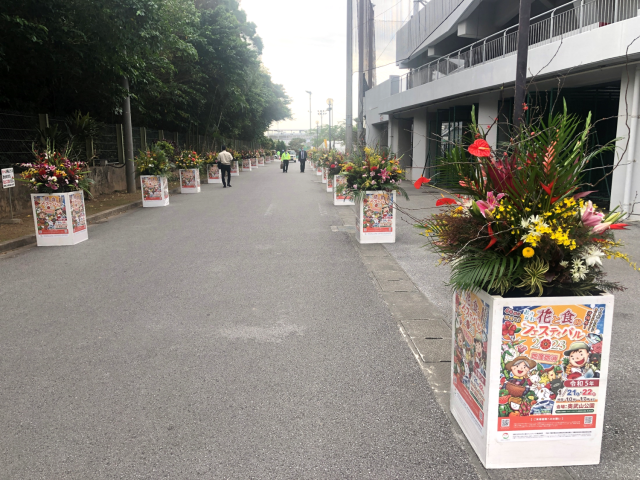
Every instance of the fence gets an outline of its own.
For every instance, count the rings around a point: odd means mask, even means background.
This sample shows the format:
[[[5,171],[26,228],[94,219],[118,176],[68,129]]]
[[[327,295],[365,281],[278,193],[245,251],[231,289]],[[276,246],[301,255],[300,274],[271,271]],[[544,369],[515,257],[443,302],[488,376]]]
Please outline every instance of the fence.
[[[575,0],[532,18],[529,30],[529,48],[534,48],[577,34],[639,16],[640,0]],[[400,92],[425,84],[469,68],[517,53],[517,24],[445,56],[441,57],[406,74],[400,78]]]
[[[0,165],[4,167],[32,161],[33,157],[32,149],[34,145],[40,142],[40,130],[57,125],[59,131],[64,132],[66,128],[64,119],[51,117],[45,114],[34,115],[6,112],[0,112]],[[182,148],[189,148],[201,153],[218,149],[222,143],[235,150],[254,149],[259,147],[257,142],[236,140],[195,134],[191,132],[172,132],[142,127],[134,127],[132,132],[134,152],[147,149],[150,145],[162,139],[173,141]],[[104,124],[100,130],[99,134],[86,144],[85,149],[88,158],[93,158],[93,164],[98,165],[105,162],[112,163],[124,163],[125,158],[123,132],[122,124]]]

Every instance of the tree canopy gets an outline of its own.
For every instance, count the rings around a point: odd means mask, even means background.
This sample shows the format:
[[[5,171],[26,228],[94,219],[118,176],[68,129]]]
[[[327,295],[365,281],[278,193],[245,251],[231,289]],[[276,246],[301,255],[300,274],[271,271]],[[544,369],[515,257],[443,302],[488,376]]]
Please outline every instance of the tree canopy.
[[[269,73],[261,63],[262,41],[237,0],[23,0],[19,2],[0,2],[0,107],[27,112],[66,115],[77,110],[87,111],[105,121],[121,113],[123,95],[122,77],[126,75],[131,85],[133,124],[170,130],[191,128],[203,133],[246,139],[260,139],[273,121],[280,121],[290,116],[289,99],[282,86],[273,83]]]

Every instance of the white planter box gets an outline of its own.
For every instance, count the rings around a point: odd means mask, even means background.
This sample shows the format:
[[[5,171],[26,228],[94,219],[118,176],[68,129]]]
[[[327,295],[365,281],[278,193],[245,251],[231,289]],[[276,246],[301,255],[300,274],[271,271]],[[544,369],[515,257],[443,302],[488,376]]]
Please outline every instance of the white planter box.
[[[221,172],[217,164],[212,164],[207,166],[208,179],[208,183],[211,184],[218,184],[222,183],[222,177]]]
[[[316,175],[319,176],[323,175],[323,171],[322,167],[315,167],[316,169]]]
[[[356,238],[358,242],[362,244],[377,243],[395,243],[396,231],[396,217],[395,192],[377,191],[366,191],[364,199],[358,203],[356,210]]]
[[[259,158],[258,159],[258,164],[259,168],[261,166],[265,166],[265,158],[263,157]]]
[[[454,293],[451,410],[485,468],[510,468],[599,464],[603,428],[614,300],[614,296],[505,298],[481,292],[476,294],[468,292]]]
[[[243,173],[244,172],[248,172],[252,170],[251,160],[249,159],[243,159],[241,164]]]
[[[333,190],[334,179],[332,176],[331,178],[328,174],[327,179],[327,192],[331,193],[334,189]]]
[[[142,191],[143,207],[161,207],[169,205],[169,198],[168,181],[166,177],[162,176],[140,176]]]
[[[346,177],[339,175],[334,176],[334,186],[333,190],[334,194],[334,205],[338,206],[351,205],[355,205],[353,199],[345,195],[339,195],[337,192],[337,188],[339,185],[346,184]]]
[[[36,233],[37,246],[60,246],[77,244],[88,239],[88,235],[83,191],[76,192],[31,194],[32,210]]]
[[[253,169],[257,169],[258,167],[258,159],[256,158],[252,158],[251,161],[251,168]]]
[[[327,170],[326,168],[322,168],[322,183],[327,183]]]
[[[237,160],[233,160],[231,164],[231,171],[230,175],[233,176],[240,176],[240,172],[239,163]]]
[[[199,169],[180,169],[179,171],[180,177],[181,193],[184,194],[200,193],[201,189],[199,171]]]

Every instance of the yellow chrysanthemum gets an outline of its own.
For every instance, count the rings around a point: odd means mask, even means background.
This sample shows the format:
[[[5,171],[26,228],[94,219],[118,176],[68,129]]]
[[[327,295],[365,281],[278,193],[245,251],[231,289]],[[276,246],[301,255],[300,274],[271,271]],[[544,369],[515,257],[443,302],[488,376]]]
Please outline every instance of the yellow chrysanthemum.
[[[529,258],[533,257],[535,253],[534,249],[530,247],[527,247],[523,249],[522,254],[525,258]]]

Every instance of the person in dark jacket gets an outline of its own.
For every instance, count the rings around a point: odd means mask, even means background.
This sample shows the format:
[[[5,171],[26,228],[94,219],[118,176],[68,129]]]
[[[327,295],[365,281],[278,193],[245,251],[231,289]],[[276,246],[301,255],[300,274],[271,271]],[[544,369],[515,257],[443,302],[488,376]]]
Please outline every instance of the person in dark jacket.
[[[307,153],[304,149],[304,147],[302,147],[298,154],[298,159],[300,163],[300,169],[301,173],[305,173],[305,166],[307,158]]]

